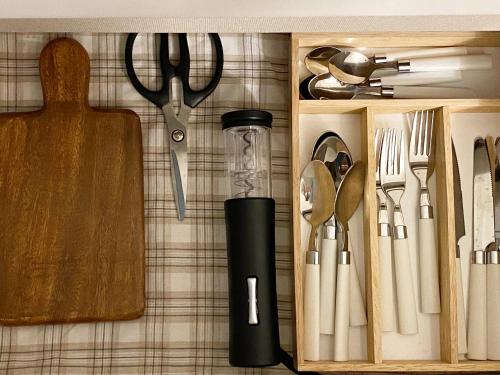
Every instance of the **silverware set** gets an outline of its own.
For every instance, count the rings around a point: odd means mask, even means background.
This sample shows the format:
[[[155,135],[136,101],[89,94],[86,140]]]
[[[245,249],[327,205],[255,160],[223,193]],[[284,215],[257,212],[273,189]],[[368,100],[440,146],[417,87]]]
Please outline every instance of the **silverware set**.
[[[310,225],[304,271],[304,323],[303,340],[305,360],[316,361],[320,359],[320,335],[333,335],[333,361],[349,361],[349,327],[366,325],[366,312],[356,269],[349,246],[349,221],[362,199],[366,167],[359,161],[353,162],[347,147],[337,133],[327,132],[316,141],[311,160],[303,170],[300,189],[300,206],[302,215]],[[397,331],[403,335],[418,334],[417,305],[409,246],[408,232],[401,203],[407,189],[407,177],[410,170],[418,183],[418,251],[418,261],[420,312],[427,314],[441,313],[438,256],[434,218],[429,181],[434,172],[435,160],[435,113],[431,110],[420,110],[410,114],[410,134],[408,145],[403,130],[398,128],[376,129],[374,141],[376,160],[376,183],[381,314],[382,331],[386,332]],[[468,304],[469,312],[466,320],[459,241],[465,234],[462,194],[457,157],[453,144],[453,168],[456,252],[458,351],[474,360],[500,360],[500,136],[494,144],[490,137],[476,139],[474,143],[473,199],[473,250],[471,258]]]
[[[327,132],[318,139],[313,150],[312,161],[307,164],[302,173],[300,205],[302,215],[311,226],[306,255],[304,282],[304,356],[306,360],[315,361],[320,360],[320,334],[333,335],[334,352],[332,357],[336,361],[349,361],[349,327],[367,325],[366,311],[357,272],[349,246],[348,234],[349,230],[348,222],[356,210],[362,198],[365,178],[365,168],[363,163],[359,161],[353,162],[346,145],[336,133]],[[322,243],[319,251],[317,242]],[[321,225],[323,230],[319,231]]]
[[[444,47],[390,52],[382,55],[375,55],[370,58],[357,51],[345,51],[333,46],[323,46],[314,49],[307,54],[304,60],[307,69],[312,75],[305,78],[299,86],[301,97],[305,99],[348,99],[380,97],[385,98],[472,98],[476,96],[472,90],[465,88],[427,86],[461,81],[462,77],[461,72],[465,70],[477,70],[492,69],[492,56],[485,54],[468,55],[466,47]]]
[[[489,137],[476,139],[474,143],[473,200],[473,249],[471,257],[468,305],[469,309],[467,337],[462,337],[461,342],[467,341],[467,355],[469,359],[480,360],[500,360],[500,253],[499,249],[500,241],[500,168],[499,158],[500,150],[500,138],[493,144],[493,138]],[[460,315],[460,305],[458,309]]]
[[[418,333],[417,312],[415,293],[413,285],[407,230],[401,205],[401,200],[405,192],[406,184],[406,157],[412,172],[419,182],[419,220],[418,224],[419,234],[419,273],[421,312],[431,314],[440,313],[439,275],[433,211],[427,182],[434,171],[433,133],[434,129],[434,111],[415,111],[411,123],[411,132],[408,150],[406,146],[403,131],[395,128],[382,130],[377,128],[375,135],[375,145],[377,162],[376,177],[376,190],[378,202],[378,241],[380,268],[380,293],[382,314],[382,330],[386,332],[395,331],[396,319],[394,312],[394,303],[397,309],[398,332],[407,335]],[[389,219],[388,201],[393,207],[393,227]],[[394,302],[393,275],[396,281],[396,302]]]

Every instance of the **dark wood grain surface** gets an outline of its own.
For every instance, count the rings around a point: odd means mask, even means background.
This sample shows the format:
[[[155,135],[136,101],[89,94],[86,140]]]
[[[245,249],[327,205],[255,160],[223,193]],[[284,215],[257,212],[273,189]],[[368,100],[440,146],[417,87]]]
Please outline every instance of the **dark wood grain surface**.
[[[45,105],[38,111],[27,113],[12,113],[0,114],[0,323],[8,325],[103,320],[128,319],[142,315],[144,308],[144,232],[142,146],[140,120],[134,112],[126,110],[104,110],[91,108],[88,103],[89,75],[89,58],[83,47],[72,39],[58,39],[47,44],[40,56],[40,70]]]

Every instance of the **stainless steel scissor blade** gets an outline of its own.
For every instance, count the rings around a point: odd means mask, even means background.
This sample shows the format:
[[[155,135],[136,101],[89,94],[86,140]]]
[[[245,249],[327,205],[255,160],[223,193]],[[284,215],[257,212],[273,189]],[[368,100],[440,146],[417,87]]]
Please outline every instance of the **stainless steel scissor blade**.
[[[160,89],[156,90],[149,89],[142,84],[135,71],[133,64],[133,48],[137,33],[130,33],[127,38],[125,49],[125,63],[128,75],[133,86],[142,96],[163,110],[167,123],[168,131],[168,142],[170,146],[171,170],[174,197],[179,220],[183,220],[186,211],[187,179],[187,137],[186,128],[189,112],[207,98],[216,88],[222,76],[224,58],[221,40],[218,34],[212,33],[208,34],[215,52],[216,60],[214,74],[205,87],[199,90],[194,90],[189,86],[190,56],[188,42],[186,33],[178,34],[179,50],[179,61],[178,65],[173,65],[169,57],[169,43],[168,34],[164,33],[160,34],[160,68],[162,79],[162,85]],[[174,96],[172,92],[172,82],[174,78],[181,80],[178,86],[179,93],[176,98],[180,101],[180,109],[178,115],[170,104]]]
[[[188,167],[187,154],[187,135],[186,128],[182,122],[178,119],[174,109],[169,103],[162,108],[167,124],[170,152],[170,164],[173,192],[179,220],[181,221],[184,219],[186,208],[187,182]]]

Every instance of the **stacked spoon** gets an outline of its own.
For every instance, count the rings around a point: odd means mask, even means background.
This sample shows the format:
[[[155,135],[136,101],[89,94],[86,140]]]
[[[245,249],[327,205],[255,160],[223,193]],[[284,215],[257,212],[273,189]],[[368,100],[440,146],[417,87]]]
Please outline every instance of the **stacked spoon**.
[[[332,46],[322,46],[314,49],[307,54],[304,60],[306,67],[312,75],[305,78],[300,84],[300,93],[303,99],[348,99],[368,97],[403,98],[470,98],[475,96],[474,92],[468,89],[460,88],[425,86],[460,81],[462,76],[460,71],[488,69],[492,68],[492,59],[490,55],[480,54],[468,56],[466,47],[448,47],[412,50],[408,51],[396,51],[369,58],[359,52],[353,51],[344,51]],[[396,74],[379,74],[382,70],[385,72],[393,70]]]

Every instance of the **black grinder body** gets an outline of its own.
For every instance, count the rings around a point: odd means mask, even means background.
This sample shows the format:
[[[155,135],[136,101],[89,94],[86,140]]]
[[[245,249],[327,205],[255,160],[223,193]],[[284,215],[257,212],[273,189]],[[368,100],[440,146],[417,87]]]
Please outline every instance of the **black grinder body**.
[[[253,367],[272,366],[280,363],[280,348],[277,301],[275,259],[275,201],[271,198],[235,198],[224,201],[225,209],[228,267],[229,304],[230,336],[229,361],[232,366],[243,367]],[[252,306],[257,308],[252,314]]]

